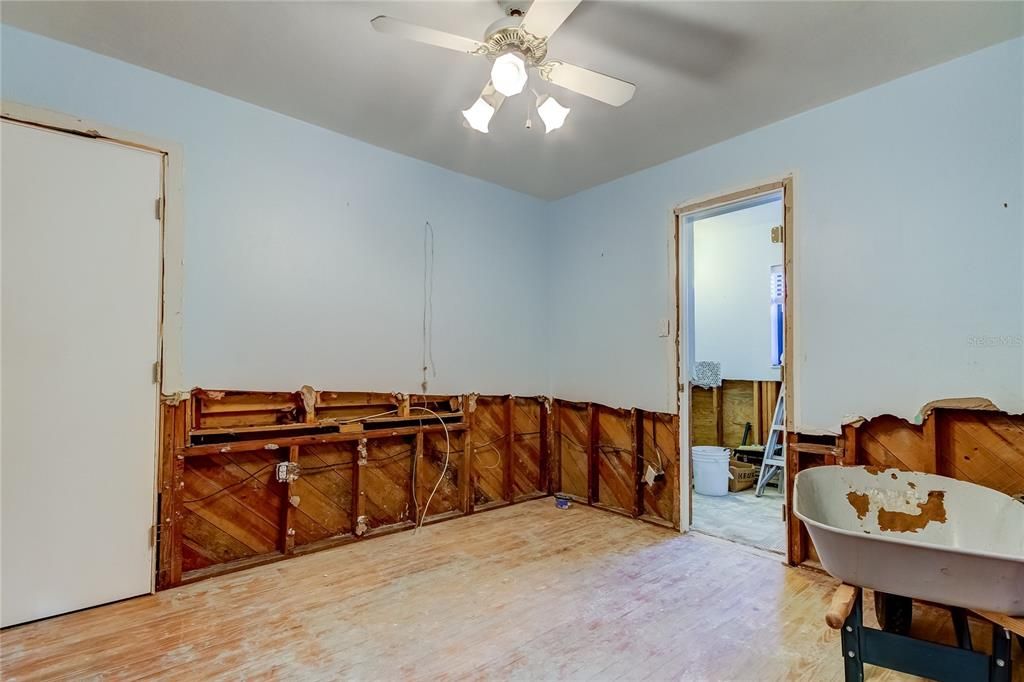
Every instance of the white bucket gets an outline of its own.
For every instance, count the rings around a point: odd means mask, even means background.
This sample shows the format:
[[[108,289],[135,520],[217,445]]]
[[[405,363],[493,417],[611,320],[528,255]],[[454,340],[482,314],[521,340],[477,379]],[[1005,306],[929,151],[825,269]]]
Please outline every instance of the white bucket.
[[[731,476],[729,469],[729,463],[731,452],[728,448],[709,446],[694,446],[692,450],[693,474],[695,489],[698,494],[713,496],[723,496],[728,494],[728,483]]]

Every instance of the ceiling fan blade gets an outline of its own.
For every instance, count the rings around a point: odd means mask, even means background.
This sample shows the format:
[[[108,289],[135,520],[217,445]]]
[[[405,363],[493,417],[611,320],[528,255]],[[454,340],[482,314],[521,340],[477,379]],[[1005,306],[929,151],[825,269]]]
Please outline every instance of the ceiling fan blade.
[[[543,79],[565,88],[613,106],[620,106],[632,99],[636,88],[634,84],[578,66],[558,61],[549,61],[539,66],[538,71]]]
[[[534,0],[526,14],[520,26],[524,31],[541,38],[548,38],[556,31],[579,4],[581,0]]]
[[[371,20],[371,24],[376,31],[406,39],[474,55],[483,46],[479,41],[386,16],[379,16]]]

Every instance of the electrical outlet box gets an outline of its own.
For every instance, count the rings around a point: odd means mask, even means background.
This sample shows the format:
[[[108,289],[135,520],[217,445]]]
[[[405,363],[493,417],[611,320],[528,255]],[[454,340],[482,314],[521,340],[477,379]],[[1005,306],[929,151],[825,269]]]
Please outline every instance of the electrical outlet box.
[[[292,462],[279,462],[276,466],[276,481],[283,483],[290,483],[298,479],[300,473],[299,464]]]

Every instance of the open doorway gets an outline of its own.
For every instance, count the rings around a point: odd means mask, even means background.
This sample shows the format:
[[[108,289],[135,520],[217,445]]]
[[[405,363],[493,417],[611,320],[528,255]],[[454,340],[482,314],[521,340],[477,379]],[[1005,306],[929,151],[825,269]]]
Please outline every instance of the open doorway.
[[[784,386],[787,351],[785,182],[683,209],[679,214],[680,304],[681,324],[680,351],[682,439],[690,451],[690,526],[695,530],[773,552],[786,553],[787,543],[785,512],[786,492],[785,460],[786,394]]]

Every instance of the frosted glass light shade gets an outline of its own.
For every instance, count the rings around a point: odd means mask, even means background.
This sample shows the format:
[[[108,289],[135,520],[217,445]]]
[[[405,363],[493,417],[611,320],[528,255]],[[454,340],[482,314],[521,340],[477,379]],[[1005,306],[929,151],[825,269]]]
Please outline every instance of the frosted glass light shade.
[[[470,108],[462,111],[462,115],[470,127],[480,132],[485,133],[489,133],[489,123],[495,111],[493,107],[481,98],[478,98]]]
[[[528,79],[526,64],[522,56],[516,52],[508,52],[497,57],[492,65],[491,80],[496,90],[507,97],[521,93]]]
[[[562,127],[565,120],[571,109],[560,105],[553,97],[548,96],[538,107],[538,113],[545,125],[545,134]]]

